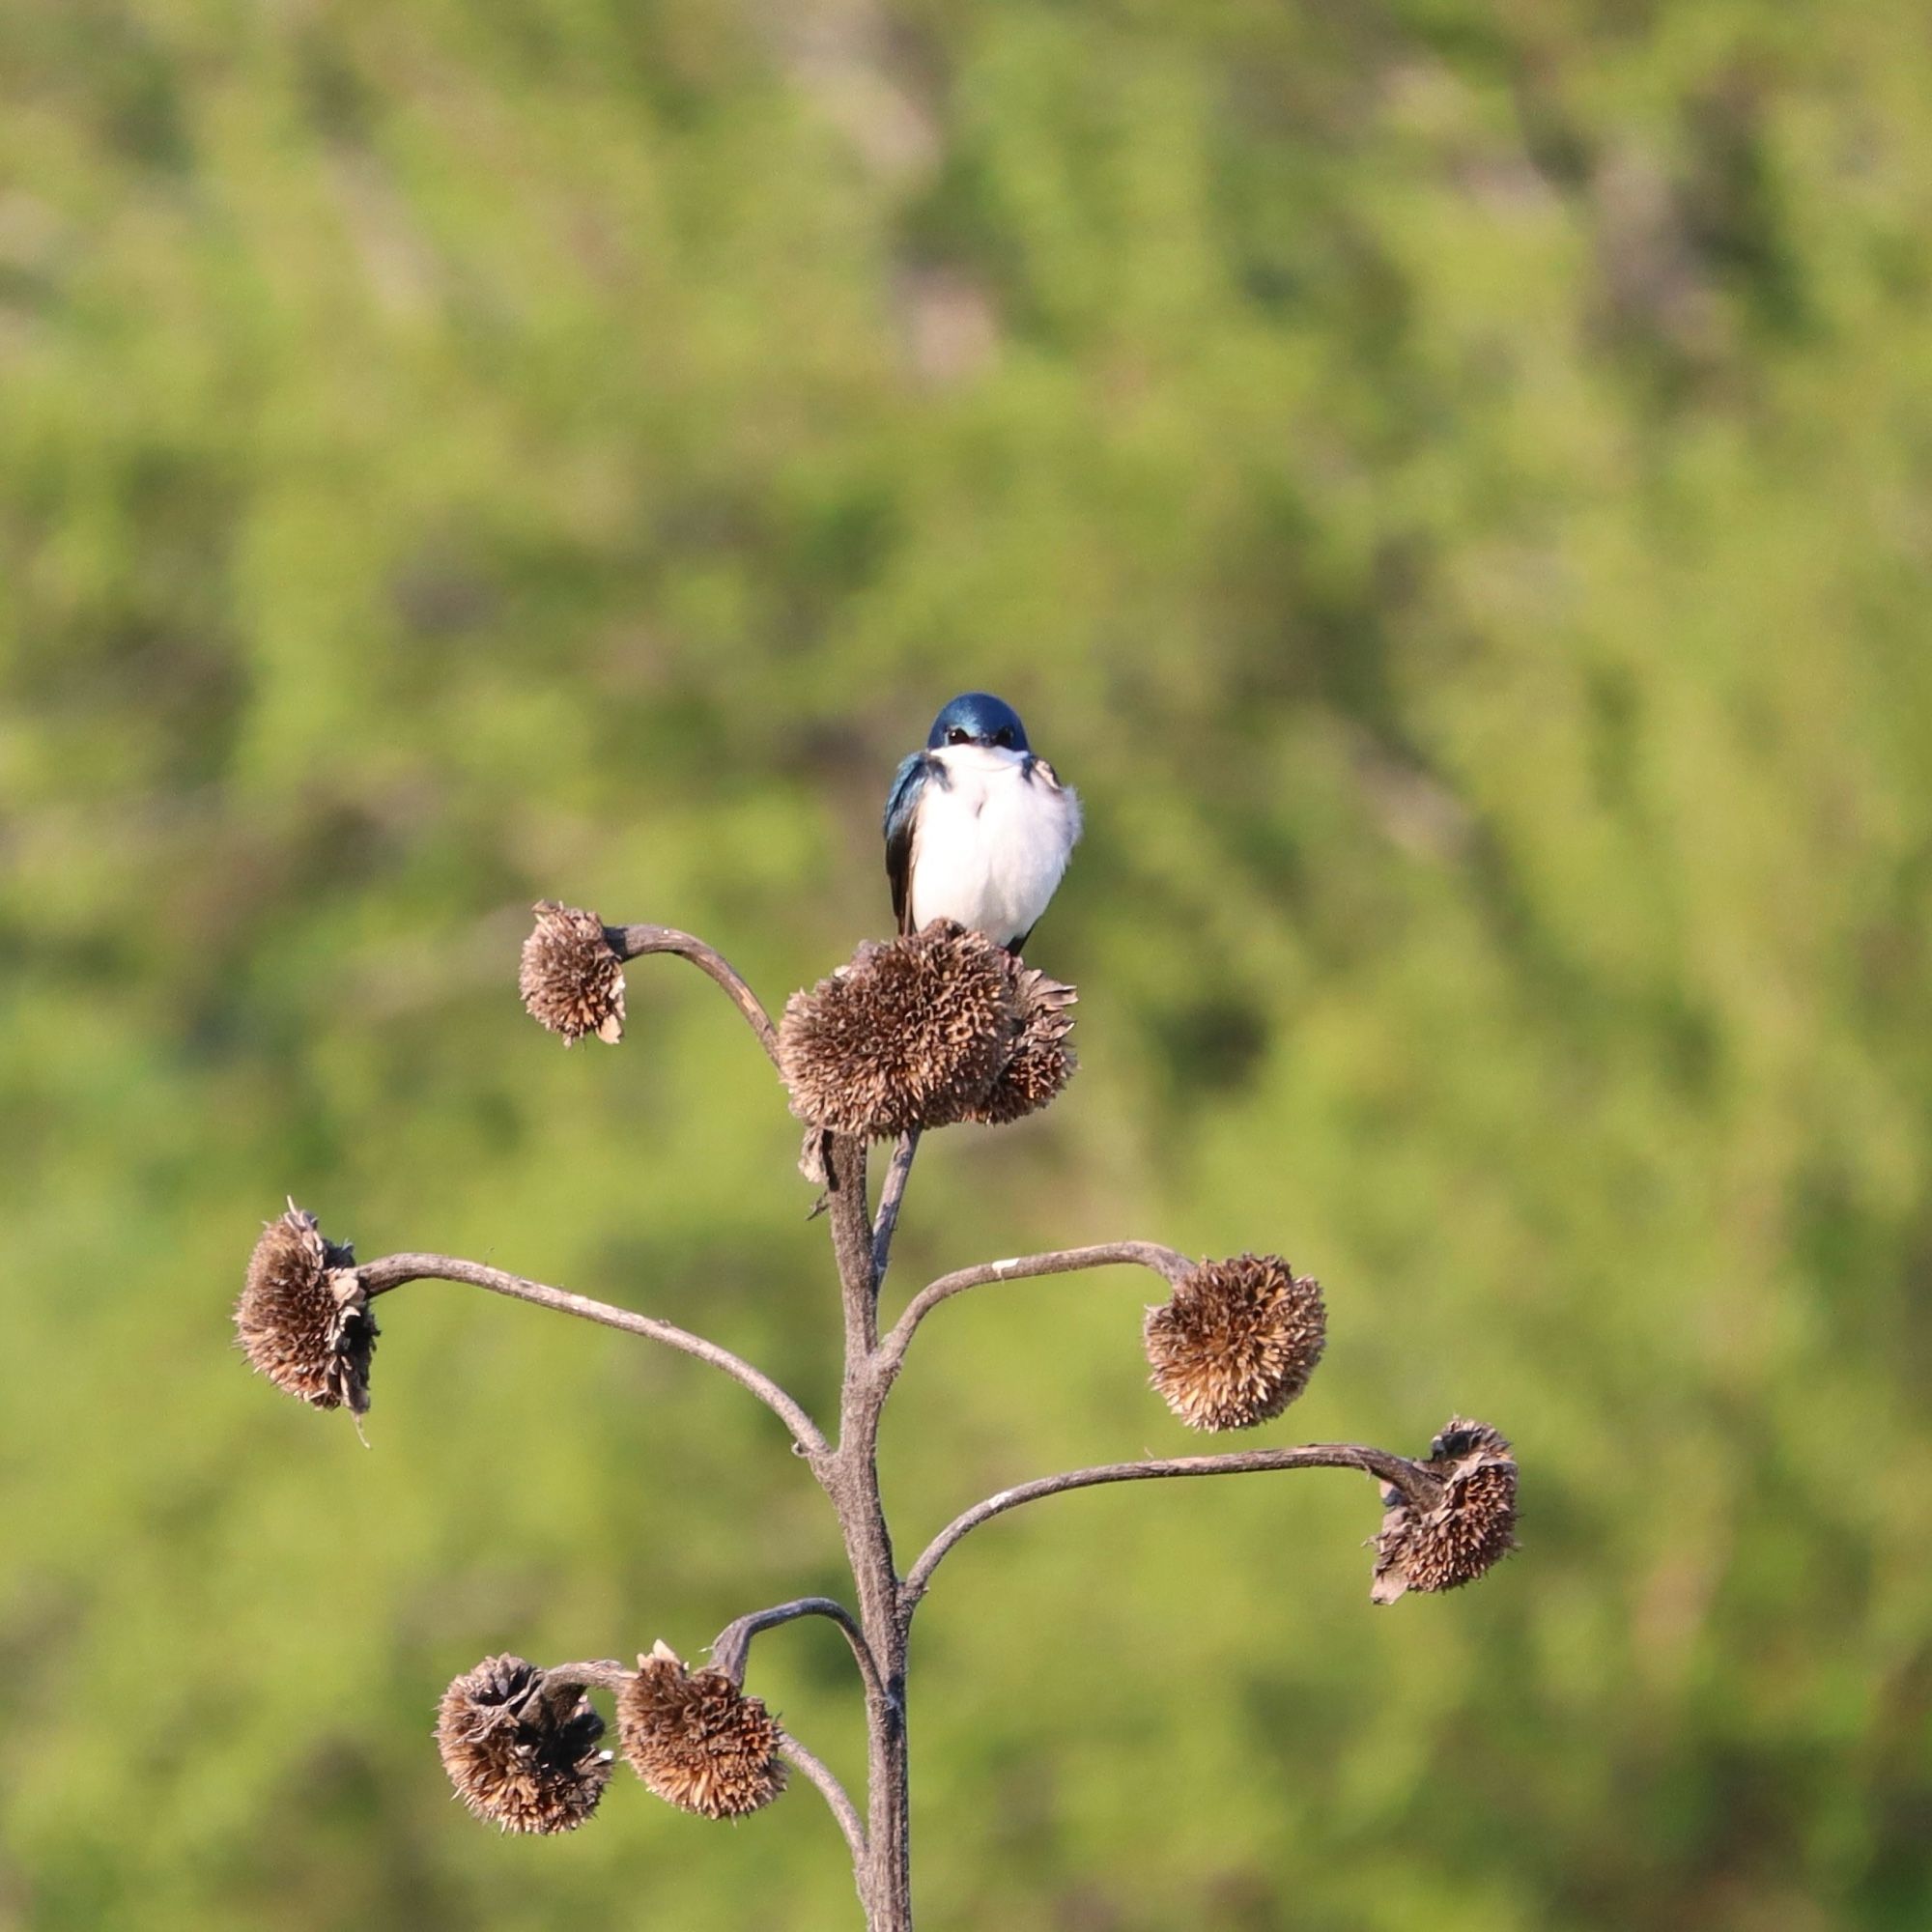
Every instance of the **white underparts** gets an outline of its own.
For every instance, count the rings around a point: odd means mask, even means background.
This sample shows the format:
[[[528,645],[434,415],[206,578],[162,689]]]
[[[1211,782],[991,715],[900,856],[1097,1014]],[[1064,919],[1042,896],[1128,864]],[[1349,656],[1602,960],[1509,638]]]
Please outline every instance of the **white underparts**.
[[[944,747],[933,753],[946,769],[927,778],[919,800],[910,869],[912,921],[916,928],[943,916],[982,931],[1002,946],[1023,936],[1042,915],[1064,874],[1081,825],[1077,796],[1055,780],[1048,766],[1015,752],[986,747]]]

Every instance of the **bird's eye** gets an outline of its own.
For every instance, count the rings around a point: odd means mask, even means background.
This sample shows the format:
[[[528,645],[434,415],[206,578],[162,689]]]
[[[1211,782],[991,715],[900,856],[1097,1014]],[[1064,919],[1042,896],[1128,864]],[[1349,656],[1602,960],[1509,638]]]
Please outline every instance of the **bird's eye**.
[[[994,742],[1000,747],[1010,748],[1012,744],[1012,734],[1009,727],[1000,727],[995,734]]]
[[[968,742],[969,734],[963,727],[955,726],[950,729],[948,733],[948,743],[953,745],[960,745]]]

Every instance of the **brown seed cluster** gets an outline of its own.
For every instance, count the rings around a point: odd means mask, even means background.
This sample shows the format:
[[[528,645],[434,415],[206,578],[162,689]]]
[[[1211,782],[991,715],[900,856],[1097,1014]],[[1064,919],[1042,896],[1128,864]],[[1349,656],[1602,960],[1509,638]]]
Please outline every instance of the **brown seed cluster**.
[[[1068,1083],[1078,1065],[1075,1052],[1065,1039],[1073,1024],[1074,988],[1052,980],[1037,969],[1024,969],[1009,961],[1013,969],[1013,996],[1017,1013],[1016,1037],[1009,1055],[985,1096],[967,1113],[969,1120],[994,1125],[1010,1123],[1049,1104]]]
[[[440,1701],[436,1735],[440,1756],[457,1793],[474,1815],[508,1832],[548,1834],[573,1831],[595,1810],[610,1776],[611,1753],[597,1748],[606,1725],[578,1684],[551,1682],[544,1672],[521,1658],[505,1655],[488,1659],[451,1683]]]
[[[1075,993],[1025,969],[982,934],[938,920],[913,935],[863,946],[850,962],[788,1002],[780,1026],[781,1062],[795,1112],[818,1128],[874,1139],[972,1120],[1003,1124],[1048,1103],[1071,1076],[1075,1059],[1065,1041]]]
[[[620,1689],[617,1703],[620,1743],[627,1758],[650,1791],[680,1808],[713,1819],[735,1818],[761,1809],[784,1790],[785,1767],[778,1755],[780,1729],[761,1699],[746,1696],[723,1671],[707,1668],[692,1671],[661,1641]]]
[[[780,1028],[781,1062],[796,1111],[810,1122],[835,1131],[878,1138],[960,1121],[991,1085],[1011,1047],[1017,1025],[1003,953],[981,934],[937,921],[921,932],[884,944],[867,944],[827,980],[788,1000]]]
[[[1320,1359],[1325,1343],[1325,1310],[1318,1282],[1296,1276],[1281,1257],[1245,1254],[1231,1260],[1204,1263],[1179,1282],[1168,1304],[1149,1310],[1143,1334],[1154,1387],[1179,1419],[1194,1429],[1215,1431],[1251,1427],[1277,1416],[1301,1393]]]
[[[542,1026],[562,1037],[567,1046],[591,1034],[611,1045],[621,1039],[625,1015],[623,962],[607,940],[605,928],[595,913],[543,899],[535,904],[536,924],[522,948],[519,987],[526,1008]]]
[[[1442,1484],[1434,1507],[1419,1512],[1390,1486],[1383,1486],[1384,1520],[1375,1541],[1376,1564],[1371,1599],[1380,1605],[1394,1602],[1408,1589],[1430,1593],[1460,1587],[1481,1577],[1516,1546],[1518,1469],[1507,1439],[1492,1428],[1457,1417],[1433,1442],[1427,1467]]]
[[[313,1216],[291,1205],[284,1215],[267,1225],[252,1253],[235,1316],[239,1337],[252,1366],[284,1391],[322,1409],[348,1406],[357,1416],[368,1410],[371,1361],[378,1329],[355,1268],[352,1249],[326,1241]]]

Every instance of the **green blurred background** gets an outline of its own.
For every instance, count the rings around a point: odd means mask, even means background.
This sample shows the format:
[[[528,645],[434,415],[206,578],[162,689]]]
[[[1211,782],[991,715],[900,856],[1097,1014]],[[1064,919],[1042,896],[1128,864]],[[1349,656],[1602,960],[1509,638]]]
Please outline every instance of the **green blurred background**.
[[[385,1302],[369,1435],[278,1398],[232,1351],[229,1308],[254,1234],[290,1192],[339,1239],[466,1253],[704,1328],[827,1405],[836,1390],[834,1288],[781,1097],[730,1009],[675,961],[633,969],[629,1038],[566,1054],[518,1010],[514,956],[538,893],[704,932],[776,1003],[889,923],[876,816],[893,763],[958,688],[1005,693],[1088,804],[1090,834],[1032,956],[1081,986],[1082,1076],[1040,1121],[931,1140],[913,1183],[895,1285],[1009,1251],[1138,1234],[1205,1253],[1277,1247],[1328,1287],[1329,1359],[1272,1441],[1347,1436],[1415,1451],[1458,1408],[1512,1433],[1524,1464],[1523,1552],[1474,1591],[1369,1606],[1373,1492],[1347,1475],[1118,1490],[1043,1504],[975,1537],[922,1612],[913,1680],[918,1896],[931,1932],[1913,1928],[1932,1925],[1932,26],[1907,0],[1392,0],[1064,5],[976,0],[12,0],[0,13],[0,792],[5,1392],[0,1401],[0,1927],[845,1929],[857,1920],[838,1834],[810,1788],[734,1831],[677,1816],[625,1778],[574,1839],[504,1841],[452,1804],[427,1735],[440,1686],[482,1655],[698,1651],[731,1615],[840,1578],[826,1509],[767,1413],[717,1376],[627,1340],[434,1284]],[[1069,1463],[1197,1446],[1144,1387],[1136,1274],[974,1295],[925,1329],[890,1422],[886,1480],[903,1545],[989,1490]],[[753,1685],[854,1778],[859,1717],[837,1634],[808,1625],[761,1640]]]

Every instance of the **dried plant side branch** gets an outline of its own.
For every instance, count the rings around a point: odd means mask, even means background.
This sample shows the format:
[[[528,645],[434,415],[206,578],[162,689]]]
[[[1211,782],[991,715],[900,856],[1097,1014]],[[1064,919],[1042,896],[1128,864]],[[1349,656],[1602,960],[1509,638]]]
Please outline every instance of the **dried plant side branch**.
[[[873,1227],[873,1253],[872,1267],[875,1294],[885,1276],[904,1194],[921,1137],[919,1129],[900,1135],[881,1193],[881,1198]]]
[[[860,1625],[842,1604],[826,1597],[807,1597],[740,1617],[721,1632],[711,1647],[711,1664],[741,1684],[752,1638],[762,1632],[806,1616],[821,1616],[838,1624],[846,1637],[869,1694],[884,1694],[876,1663]]]
[[[428,1253],[397,1253],[358,1266],[355,1273],[371,1298],[416,1279],[436,1279],[459,1282],[649,1339],[693,1356],[724,1372],[765,1403],[785,1424],[801,1453],[814,1460],[830,1452],[827,1439],[799,1403],[763,1373],[721,1346],[670,1323],[466,1260]]]
[[[632,1674],[631,1670],[615,1660],[597,1660],[563,1663],[547,1667],[542,1674],[549,1687],[574,1686],[582,1689],[592,1688],[615,1692]]]
[[[778,1032],[767,1011],[745,980],[720,952],[696,936],[668,926],[645,923],[604,927],[606,942],[624,960],[668,952],[690,961],[710,977],[734,1001],[775,1066],[779,1065]]]
[[[823,1794],[843,1833],[854,1861],[855,1881],[867,1859],[867,1846],[865,1829],[857,1808],[840,1781],[826,1764],[789,1733],[780,1728],[779,1752],[799,1769]]]
[[[1090,1467],[1035,1480],[997,1493],[965,1511],[936,1536],[915,1563],[902,1587],[901,1598],[907,1612],[922,1599],[939,1563],[959,1541],[980,1525],[1026,1503],[1079,1489],[1119,1482],[1254,1473],[1316,1467],[1352,1469],[1386,1482],[1420,1510],[1432,1509],[1442,1485],[1435,1475],[1407,1459],[1376,1448],[1345,1444],[1319,1444],[1199,1457],[1150,1460]]]
[[[887,1375],[896,1374],[917,1328],[930,1311],[946,1299],[978,1287],[1029,1278],[1119,1265],[1138,1265],[1155,1271],[1172,1285],[1183,1279],[1196,1265],[1184,1256],[1160,1244],[1131,1240],[1000,1260],[958,1270],[935,1280],[915,1296],[878,1349],[877,1362]]]

